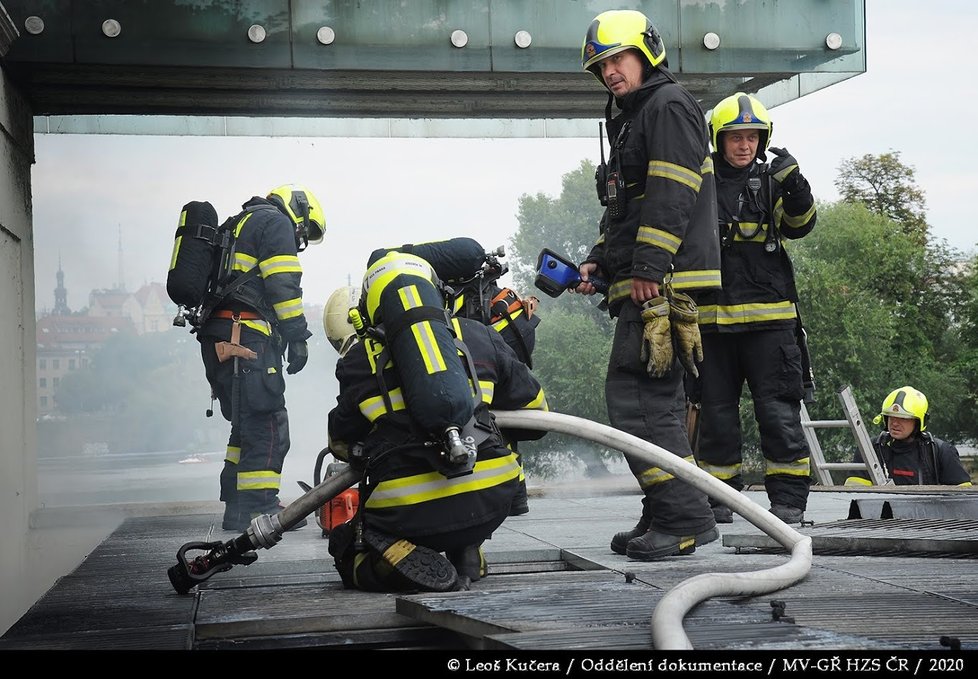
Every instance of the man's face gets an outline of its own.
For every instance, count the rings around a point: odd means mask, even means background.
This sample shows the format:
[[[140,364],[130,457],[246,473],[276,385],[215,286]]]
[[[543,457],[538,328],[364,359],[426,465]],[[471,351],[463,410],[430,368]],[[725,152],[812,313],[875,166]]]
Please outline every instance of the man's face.
[[[732,166],[736,168],[743,168],[752,163],[756,155],[761,133],[757,130],[749,129],[745,130],[734,130],[721,133],[721,141],[725,160]]]
[[[887,417],[887,428],[888,432],[893,439],[897,441],[901,441],[906,439],[915,431],[917,419],[891,417]]]
[[[606,85],[615,97],[621,97],[638,88],[643,82],[644,61],[636,50],[629,49],[610,56],[598,62],[602,79]]]

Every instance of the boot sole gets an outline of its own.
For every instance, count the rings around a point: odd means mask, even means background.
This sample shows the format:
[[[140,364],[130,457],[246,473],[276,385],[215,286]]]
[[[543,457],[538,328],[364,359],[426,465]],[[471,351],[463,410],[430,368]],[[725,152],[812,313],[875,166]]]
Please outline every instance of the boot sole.
[[[692,536],[676,536],[676,542],[649,550],[641,550],[637,548],[631,548],[631,542],[626,550],[627,558],[643,561],[651,561],[673,556],[680,556],[694,554],[697,545],[705,545],[719,538],[719,532],[715,527]]]
[[[422,546],[416,545],[408,541],[381,534],[367,528],[363,534],[364,540],[369,547],[377,552],[403,577],[419,589],[428,591],[443,592],[454,590],[458,582],[458,574],[451,562],[438,552]]]

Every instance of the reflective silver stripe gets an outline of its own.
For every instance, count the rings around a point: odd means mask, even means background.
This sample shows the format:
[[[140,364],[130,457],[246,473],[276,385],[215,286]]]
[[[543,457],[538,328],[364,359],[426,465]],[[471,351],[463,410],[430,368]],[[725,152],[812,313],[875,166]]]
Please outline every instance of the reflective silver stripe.
[[[671,180],[686,186],[698,193],[702,184],[702,175],[698,172],[673,163],[669,163],[664,161],[650,161],[648,165],[648,175],[654,177],[658,177]]]
[[[664,230],[648,226],[641,226],[638,230],[636,238],[636,242],[650,244],[665,250],[671,254],[675,254],[678,250],[682,243],[681,239],[670,233]]]

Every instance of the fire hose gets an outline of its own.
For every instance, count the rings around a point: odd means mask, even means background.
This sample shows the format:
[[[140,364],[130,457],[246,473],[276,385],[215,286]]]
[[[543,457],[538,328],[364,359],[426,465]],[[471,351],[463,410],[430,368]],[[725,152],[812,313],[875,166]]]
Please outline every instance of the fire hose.
[[[558,413],[526,410],[522,411],[493,411],[497,424],[503,429],[531,429],[573,435],[626,453],[658,467],[725,504],[791,552],[790,560],[780,566],[755,572],[707,573],[698,575],[681,582],[663,596],[654,611],[651,620],[653,644],[657,650],[691,650],[692,646],[682,624],[684,616],[699,603],[713,596],[748,596],[770,593],[793,585],[807,577],[812,563],[812,538],[797,532],[772,514],[737,491],[669,451],[623,431],[585,419]],[[184,594],[217,573],[227,571],[235,565],[247,565],[257,560],[256,548],[270,549],[281,540],[285,532],[303,518],[360,480],[361,472],[349,466],[338,474],[330,476],[273,516],[263,515],[255,518],[243,534],[226,542],[193,542],[183,545],[177,552],[177,564],[167,570],[170,581],[177,593]],[[186,556],[191,551],[206,552],[193,558]]]
[[[623,431],[584,419],[557,412],[527,411],[494,411],[497,424],[502,428],[543,430],[577,436],[629,454],[658,467],[718,500],[762,530],[792,553],[789,562],[773,568],[754,572],[701,574],[679,583],[660,600],[651,617],[653,645],[656,650],[691,650],[692,646],[682,626],[683,617],[696,605],[713,596],[745,596],[769,593],[788,587],[804,579],[810,571],[812,560],[812,539],[797,532],[765,509],[734,489],[669,451]]]

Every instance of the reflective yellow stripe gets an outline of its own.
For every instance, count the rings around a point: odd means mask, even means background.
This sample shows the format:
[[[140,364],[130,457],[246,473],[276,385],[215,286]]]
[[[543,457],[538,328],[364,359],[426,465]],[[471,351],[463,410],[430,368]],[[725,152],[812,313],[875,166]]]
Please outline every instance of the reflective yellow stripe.
[[[298,257],[294,255],[280,255],[271,257],[260,262],[259,266],[261,273],[263,279],[276,274],[287,273],[301,273],[302,271]]]
[[[721,275],[720,270],[689,270],[673,272],[671,281],[672,287],[677,290],[717,288],[721,287]]]
[[[359,409],[366,419],[372,422],[382,415],[386,414],[387,410],[384,400],[381,396],[377,396],[366,399],[359,404]],[[399,387],[388,392],[392,407],[394,411],[400,411],[406,409],[403,393]]]
[[[732,224],[727,225],[733,235],[733,240],[739,242],[755,242],[762,243],[766,241],[768,228],[766,224],[761,224],[750,222],[741,222],[739,230],[733,228]],[[751,234],[750,236],[745,236],[740,233],[745,232]]]
[[[676,477],[658,467],[650,467],[639,474],[637,478],[641,488],[644,489],[670,480]],[[692,464],[696,464],[692,455],[682,458]]]
[[[710,174],[714,173],[714,165],[713,160],[711,155],[707,155],[700,169],[701,174]]]
[[[232,265],[232,269],[236,271],[245,272],[249,271],[257,265],[257,258],[247,254],[235,251]]]
[[[392,252],[382,257],[369,267],[364,277],[364,288],[367,292],[366,306],[369,318],[374,319],[380,303],[381,294],[394,278],[402,275],[421,278],[433,284],[436,278],[433,270],[428,262],[419,257],[402,253]]]
[[[861,477],[851,476],[846,479],[844,483],[845,486],[871,486],[874,484],[869,480]]]
[[[721,287],[721,275],[719,270],[692,270],[673,272],[671,280],[672,287],[677,290],[697,290]],[[609,287],[608,302],[613,303],[631,296],[632,278],[627,278],[615,282]]]
[[[783,225],[792,228],[798,228],[806,225],[816,213],[816,208],[814,203],[806,212],[799,216],[792,216],[785,213],[782,221]]]
[[[479,380],[479,390],[480,388],[482,403],[491,404],[494,396],[494,389],[495,385],[492,381]],[[469,381],[471,385],[471,380],[469,380]]]
[[[648,226],[641,226],[638,230],[636,238],[636,242],[654,245],[672,254],[677,252],[682,242],[680,238],[664,230]]]
[[[245,326],[251,329],[261,333],[267,336],[271,336],[271,326],[269,322],[258,320],[241,320],[240,323]]]
[[[729,480],[740,474],[742,470],[742,463],[738,463],[731,465],[711,465],[700,460],[697,465],[704,471],[708,473],[715,478],[722,480]]]
[[[673,163],[652,160],[648,163],[648,176],[669,179],[689,187],[695,192],[699,192],[702,182],[702,175],[698,172]]]
[[[273,304],[273,308],[278,319],[283,320],[296,317],[303,315],[303,308],[301,297],[287,300]]]
[[[237,490],[241,491],[248,490],[260,490],[269,489],[276,490],[280,489],[281,475],[271,470],[262,470],[264,471],[242,472],[237,473]]]
[[[171,256],[171,260],[169,270],[173,270],[175,267],[182,240],[182,236],[177,236],[175,240],[174,245]],[[185,213],[183,213],[182,217],[185,217]]]
[[[534,399],[523,406],[523,409],[534,409],[546,411],[550,411],[542,387],[538,392]]]
[[[519,477],[521,470],[515,455],[512,453],[503,457],[477,462],[472,474],[449,479],[437,472],[432,472],[381,482],[371,493],[365,505],[368,509],[377,509],[417,504],[489,488]]]
[[[241,450],[240,447],[234,446],[229,445],[226,450],[225,460],[231,463],[235,464],[239,463]]]
[[[248,211],[243,217],[235,226],[235,235],[236,239],[239,235],[245,223],[249,220],[253,213]]]
[[[757,303],[734,305],[704,305],[699,308],[699,324],[715,324],[721,326],[726,326],[744,323],[755,323],[793,319],[797,316],[794,304],[789,300],[779,302],[767,303]]]
[[[765,476],[777,475],[806,476],[810,476],[810,465],[808,457],[792,462],[776,462],[769,460],[765,460],[766,467],[765,472]]]
[[[438,345],[430,321],[421,321],[410,326],[413,335],[428,374],[432,374],[447,370],[445,360]],[[408,285],[397,290],[402,307],[406,310],[422,307],[422,302],[417,285]]]

